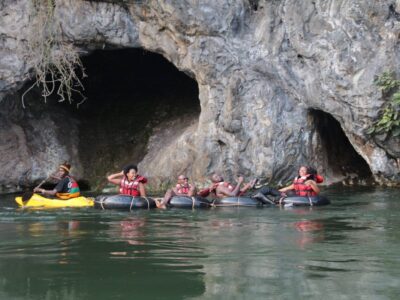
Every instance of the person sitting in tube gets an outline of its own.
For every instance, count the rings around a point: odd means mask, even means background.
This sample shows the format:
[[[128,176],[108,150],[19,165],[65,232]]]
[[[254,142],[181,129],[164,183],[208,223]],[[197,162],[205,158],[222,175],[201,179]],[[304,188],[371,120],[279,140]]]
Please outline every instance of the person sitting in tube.
[[[55,196],[58,198],[63,200],[78,197],[80,196],[80,189],[78,184],[74,178],[69,175],[71,166],[68,162],[63,162],[65,163],[59,165],[59,169],[55,176],[51,176],[59,180],[59,181],[53,190],[48,190],[39,187],[34,189],[34,193],[40,193],[46,196]]]
[[[298,172],[298,176],[296,176],[292,184],[288,186],[282,188],[278,190],[265,186],[259,189],[257,195],[256,193],[253,197],[265,203],[271,203],[271,201],[265,196],[270,195],[275,197],[279,197],[279,201],[285,197],[287,197],[287,192],[292,191],[291,195],[292,194],[305,197],[316,196],[321,192],[317,184],[323,182],[322,176],[317,174],[317,172],[314,168],[307,166],[301,166]]]
[[[245,192],[253,188],[257,181],[257,179],[253,179],[251,182],[247,183],[242,186],[244,179],[241,175],[237,179],[237,183],[235,186],[228,182],[224,181],[224,179],[219,173],[214,173],[211,177],[212,184],[210,187],[199,192],[199,196],[206,197],[210,194],[214,194],[217,198],[234,197],[244,195]]]
[[[138,174],[138,170],[136,165],[131,164],[127,166],[120,172],[112,174],[107,177],[108,182],[119,186],[119,193],[124,195],[128,195],[136,197],[146,197],[145,185],[147,182],[146,178]]]
[[[189,183],[189,179],[187,176],[183,175],[179,175],[177,179],[177,183],[172,189],[168,189],[165,194],[164,197],[161,202],[156,201],[157,207],[160,208],[166,208],[166,206],[173,196],[185,196],[192,197],[196,195],[196,188],[194,184]]]

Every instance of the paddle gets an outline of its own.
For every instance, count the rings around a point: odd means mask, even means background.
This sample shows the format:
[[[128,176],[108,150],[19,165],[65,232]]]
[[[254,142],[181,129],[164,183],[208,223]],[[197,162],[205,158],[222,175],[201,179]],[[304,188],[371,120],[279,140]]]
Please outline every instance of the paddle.
[[[33,190],[41,187],[49,178],[54,177],[54,174],[49,175],[46,179],[45,179],[31,191],[28,191],[23,194],[22,199],[23,203],[27,202],[33,195],[34,194]]]

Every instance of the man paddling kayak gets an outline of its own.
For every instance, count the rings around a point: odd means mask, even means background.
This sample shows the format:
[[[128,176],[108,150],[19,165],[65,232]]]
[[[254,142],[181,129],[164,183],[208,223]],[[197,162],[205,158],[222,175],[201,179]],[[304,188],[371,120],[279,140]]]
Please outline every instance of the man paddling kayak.
[[[34,189],[34,193],[40,193],[46,196],[55,196],[60,199],[68,199],[78,197],[80,196],[80,189],[78,184],[74,178],[69,175],[71,167],[70,163],[64,162],[66,163],[61,164],[55,178],[59,179],[58,183],[53,190],[47,190],[43,188],[38,187]]]

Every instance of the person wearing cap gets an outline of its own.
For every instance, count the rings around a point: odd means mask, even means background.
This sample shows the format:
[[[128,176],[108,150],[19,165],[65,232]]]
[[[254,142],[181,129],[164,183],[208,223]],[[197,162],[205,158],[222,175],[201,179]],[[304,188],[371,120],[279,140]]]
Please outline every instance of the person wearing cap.
[[[55,196],[60,199],[68,199],[78,197],[80,196],[80,191],[79,186],[75,179],[69,175],[71,167],[70,163],[65,162],[59,166],[59,170],[54,178],[57,178],[59,181],[53,190],[47,190],[43,188],[35,188],[33,192],[40,193],[45,196]]]
[[[156,201],[157,207],[160,208],[166,208],[166,206],[172,197],[177,196],[182,196],[191,197],[195,196],[196,192],[196,188],[194,184],[189,183],[189,179],[187,176],[183,175],[179,175],[177,180],[177,184],[172,189],[168,189],[162,201],[160,202]]]

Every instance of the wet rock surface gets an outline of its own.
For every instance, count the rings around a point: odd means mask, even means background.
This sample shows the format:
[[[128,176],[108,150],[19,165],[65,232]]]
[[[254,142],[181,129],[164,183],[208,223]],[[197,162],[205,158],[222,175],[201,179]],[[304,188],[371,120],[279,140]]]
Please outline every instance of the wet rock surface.
[[[159,54],[197,82],[200,111],[191,122],[180,122],[178,116],[165,121],[167,125],[151,123],[153,127],[148,137],[142,141],[144,156],[133,156],[131,160],[137,160],[142,173],[161,183],[184,171],[195,180],[204,181],[211,172],[219,171],[232,178],[239,174],[277,183],[283,183],[292,178],[299,164],[315,165],[322,174],[326,174],[327,183],[340,181],[348,177],[363,177],[368,170],[377,181],[392,184],[399,184],[399,141],[390,136],[372,138],[365,133],[377,117],[384,103],[381,93],[373,83],[374,78],[386,70],[395,70],[399,63],[400,1],[298,1],[292,0],[276,1],[86,1],[56,0],[55,13],[62,29],[61,39],[73,43],[79,50],[88,55],[95,49],[141,48]],[[73,129],[71,138],[60,140],[57,128],[62,128],[60,118],[33,118],[27,123],[16,119],[12,114],[31,114],[22,109],[18,96],[27,80],[31,68],[24,55],[31,14],[28,1],[7,1],[0,3],[0,90],[2,118],[0,127],[2,154],[0,165],[2,174],[0,183],[4,186],[18,186],[22,174],[28,174],[24,180],[33,181],[44,176],[43,166],[55,165],[66,157],[75,163],[78,176],[90,181],[94,174],[87,171],[88,151],[79,146],[82,142],[82,128]],[[111,156],[115,159],[109,167],[123,165],[127,160],[123,151],[114,152],[110,146]],[[328,139],[324,130],[323,120],[334,126],[333,137]],[[347,147],[338,155],[331,147],[322,146],[337,139],[337,147]],[[62,121],[71,120],[72,124],[81,124],[82,118],[66,114]],[[319,111],[327,115],[315,123],[313,111]],[[91,159],[91,166],[104,165],[100,156],[98,161]],[[156,136],[168,136],[168,142],[160,143]],[[342,153],[351,151],[351,155],[343,157]],[[96,173],[104,173],[104,167]],[[133,135],[127,131],[122,135]]]

